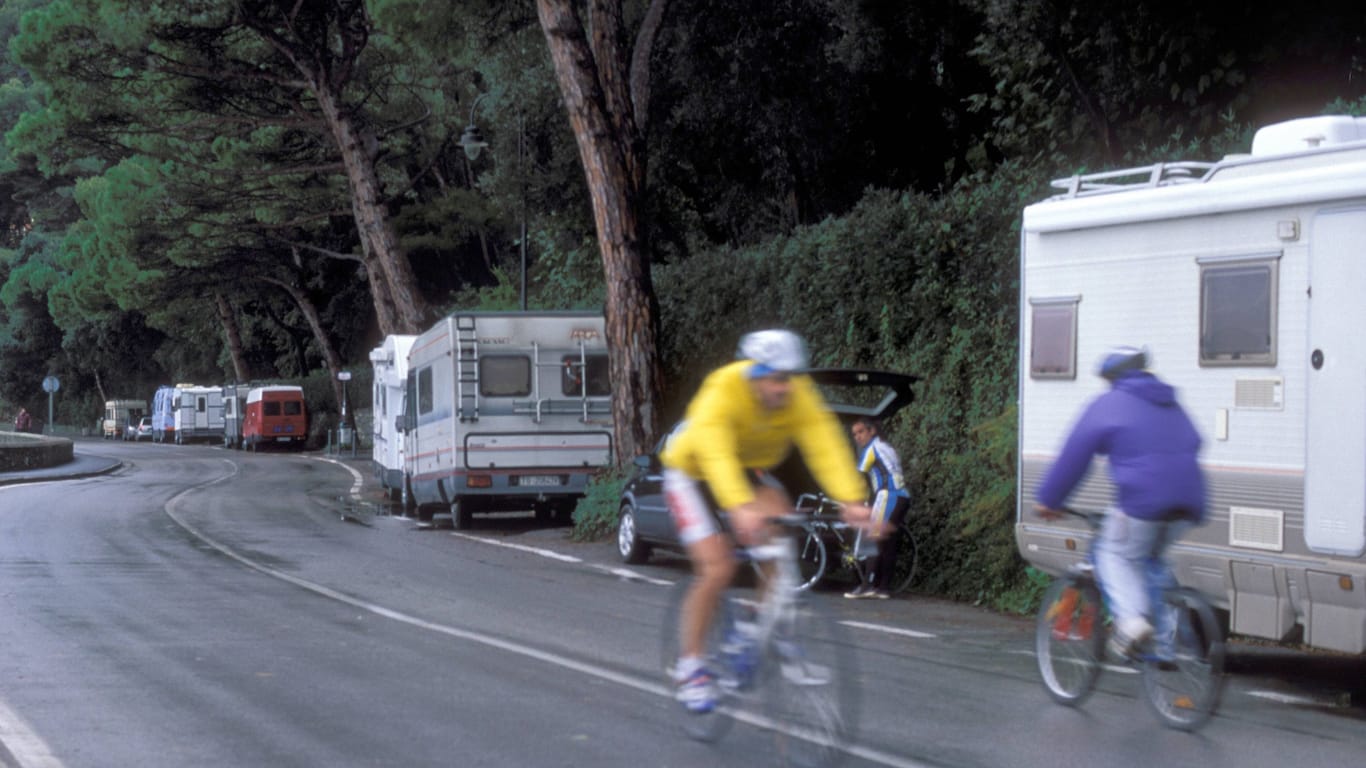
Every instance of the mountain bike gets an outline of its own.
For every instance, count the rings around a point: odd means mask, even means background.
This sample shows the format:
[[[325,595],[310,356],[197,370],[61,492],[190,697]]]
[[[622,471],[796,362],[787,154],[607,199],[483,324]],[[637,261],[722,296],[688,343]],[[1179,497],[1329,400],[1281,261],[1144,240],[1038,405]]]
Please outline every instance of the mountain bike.
[[[867,582],[864,560],[872,554],[866,550],[869,544],[865,539],[868,534],[862,529],[848,525],[838,518],[838,504],[824,495],[807,493],[799,496],[796,505],[798,512],[810,515],[806,528],[807,533],[797,545],[802,578],[801,588],[806,589],[820,582],[831,569],[831,565],[855,572],[861,584]],[[907,590],[915,576],[917,564],[917,542],[910,527],[909,516],[900,523],[897,540],[898,556],[892,578],[889,584],[889,592],[894,595]],[[887,539],[877,543],[880,547]]]
[[[684,732],[693,738],[709,742],[719,740],[738,718],[772,731],[779,766],[830,766],[840,757],[857,721],[856,663],[840,625],[827,618],[802,591],[796,542],[807,535],[808,516],[796,514],[772,519],[776,531],[771,543],[736,550],[741,560],[771,563],[769,586],[759,601],[747,599],[738,588],[730,588],[723,596],[706,642],[707,667],[717,678],[722,700],[712,712],[694,713],[679,705],[678,710]],[[664,617],[661,654],[667,681],[673,686],[673,666],[679,655],[679,612],[691,580],[684,580],[675,586]]]
[[[1205,724],[1217,708],[1222,682],[1225,649],[1221,630],[1210,604],[1194,590],[1177,586],[1159,589],[1154,601],[1157,633],[1122,662],[1139,666],[1146,702],[1161,723],[1177,730],[1194,731]],[[1094,566],[1094,544],[1103,516],[1062,509],[1086,520],[1094,533],[1085,559],[1054,580],[1044,595],[1036,623],[1036,645],[1038,664],[1045,689],[1057,703],[1078,707],[1094,689],[1104,661],[1109,622]]]

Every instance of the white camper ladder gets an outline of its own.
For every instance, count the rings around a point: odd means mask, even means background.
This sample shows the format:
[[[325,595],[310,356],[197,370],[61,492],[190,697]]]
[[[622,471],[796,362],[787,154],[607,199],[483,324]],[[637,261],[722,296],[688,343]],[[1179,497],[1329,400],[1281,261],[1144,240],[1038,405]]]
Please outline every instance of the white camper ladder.
[[[479,417],[479,353],[475,316],[458,316],[454,318],[456,335],[455,344],[457,418],[463,422],[477,421]]]

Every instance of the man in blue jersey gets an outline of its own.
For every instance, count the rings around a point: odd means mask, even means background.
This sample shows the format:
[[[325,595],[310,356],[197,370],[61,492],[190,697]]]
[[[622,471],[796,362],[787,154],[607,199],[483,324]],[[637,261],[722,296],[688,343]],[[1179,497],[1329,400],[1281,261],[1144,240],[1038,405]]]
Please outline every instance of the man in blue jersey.
[[[910,496],[905,483],[899,457],[895,449],[880,437],[880,425],[871,417],[859,417],[852,426],[851,431],[858,450],[857,462],[860,470],[867,476],[873,493],[872,522],[884,535],[877,545],[877,553],[863,560],[863,580],[852,590],[844,594],[847,599],[885,599],[890,597],[890,587],[898,552],[901,525],[909,509]]]
[[[1189,417],[1176,400],[1174,389],[1149,373],[1147,348],[1117,347],[1102,359],[1097,373],[1111,383],[1111,389],[1091,402],[1073,427],[1060,454],[1036,493],[1036,513],[1045,518],[1057,517],[1068,496],[1083,479],[1095,454],[1107,455],[1118,508],[1107,513],[1094,550],[1097,574],[1115,622],[1110,646],[1113,654],[1127,656],[1154,634],[1151,590],[1172,585],[1174,578],[1164,556],[1171,544],[1191,525],[1203,522],[1205,515],[1205,481],[1197,459],[1202,440]],[[1166,617],[1158,617],[1164,635],[1171,628]]]

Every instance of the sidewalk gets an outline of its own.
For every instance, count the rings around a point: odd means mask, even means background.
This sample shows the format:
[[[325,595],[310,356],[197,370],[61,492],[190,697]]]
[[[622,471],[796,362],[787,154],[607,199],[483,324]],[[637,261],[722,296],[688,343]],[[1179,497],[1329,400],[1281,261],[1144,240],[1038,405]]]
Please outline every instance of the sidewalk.
[[[108,457],[88,454],[82,450],[84,441],[75,440],[73,447],[74,460],[57,466],[0,472],[0,485],[7,485],[23,483],[76,479],[111,473],[124,465],[120,460]]]

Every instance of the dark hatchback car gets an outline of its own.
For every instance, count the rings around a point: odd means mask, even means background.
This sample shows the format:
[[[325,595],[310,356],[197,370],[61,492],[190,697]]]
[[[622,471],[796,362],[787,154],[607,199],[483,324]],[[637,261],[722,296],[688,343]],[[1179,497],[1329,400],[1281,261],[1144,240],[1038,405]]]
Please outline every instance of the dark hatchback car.
[[[662,492],[662,468],[657,457],[671,435],[665,435],[650,454],[636,457],[634,471],[623,487],[620,500],[617,538],[619,554],[625,562],[633,564],[644,562],[656,547],[676,551],[682,549]],[[846,429],[860,416],[869,416],[881,420],[887,419],[912,402],[914,398],[911,386],[919,377],[883,371],[854,369],[815,369],[808,372]],[[819,488],[795,450],[774,473],[783,483],[792,498]],[[852,454],[854,446],[851,438],[847,446]]]

